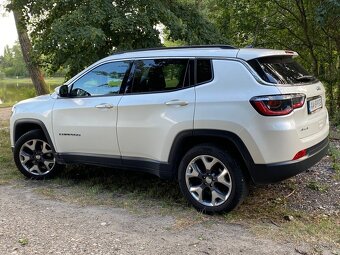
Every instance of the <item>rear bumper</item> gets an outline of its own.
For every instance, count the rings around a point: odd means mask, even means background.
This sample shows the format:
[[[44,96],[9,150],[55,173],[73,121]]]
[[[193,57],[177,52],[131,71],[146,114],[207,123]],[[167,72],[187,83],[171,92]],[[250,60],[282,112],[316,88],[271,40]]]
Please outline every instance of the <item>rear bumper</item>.
[[[296,175],[306,170],[314,165],[318,162],[327,154],[329,144],[329,140],[327,136],[327,138],[315,145],[307,149],[307,155],[299,160],[280,162],[281,163],[265,164],[256,164],[250,169],[250,173],[253,180],[255,184],[266,184],[278,182]]]

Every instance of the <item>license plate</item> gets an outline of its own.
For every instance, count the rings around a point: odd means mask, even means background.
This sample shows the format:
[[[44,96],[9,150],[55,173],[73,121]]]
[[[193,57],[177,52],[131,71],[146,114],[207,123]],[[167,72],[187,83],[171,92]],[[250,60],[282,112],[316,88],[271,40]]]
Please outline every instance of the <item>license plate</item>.
[[[322,98],[320,97],[318,97],[308,101],[308,113],[310,114],[322,108]]]

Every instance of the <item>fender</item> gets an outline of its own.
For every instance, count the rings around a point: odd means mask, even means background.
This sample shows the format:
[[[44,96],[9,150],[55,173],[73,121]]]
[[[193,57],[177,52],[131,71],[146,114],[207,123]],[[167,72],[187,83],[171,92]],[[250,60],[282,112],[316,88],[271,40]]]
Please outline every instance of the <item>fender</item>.
[[[182,147],[188,140],[193,141],[193,144],[199,142],[201,138],[206,138],[205,142],[209,142],[209,138],[213,139],[214,138],[223,139],[220,141],[226,140],[232,144],[237,150],[236,152],[240,155],[247,169],[248,173],[250,173],[255,164],[247,148],[239,136],[234,133],[228,131],[211,129],[196,129],[194,130],[188,130],[180,132],[175,138],[169,154],[168,162],[171,164],[172,172],[173,177],[176,173],[176,169],[183,153],[185,153],[185,149],[187,149]]]
[[[244,162],[248,169],[249,170],[252,166],[256,165],[255,164],[252,157],[249,152],[246,146],[243,142],[241,138],[239,136],[232,132],[220,130],[209,130],[197,129],[199,130],[194,130],[194,136],[209,136],[222,138],[230,141],[237,149]]]
[[[13,128],[14,142],[15,142],[20,138],[18,135],[20,127],[23,127],[31,125],[40,127],[40,128],[43,132],[48,142],[49,143],[54,154],[56,154],[56,151],[51,138],[47,129],[44,123],[40,120],[36,119],[24,118],[25,119],[20,119],[15,121]],[[29,128],[28,130],[23,132],[24,133],[37,128]]]

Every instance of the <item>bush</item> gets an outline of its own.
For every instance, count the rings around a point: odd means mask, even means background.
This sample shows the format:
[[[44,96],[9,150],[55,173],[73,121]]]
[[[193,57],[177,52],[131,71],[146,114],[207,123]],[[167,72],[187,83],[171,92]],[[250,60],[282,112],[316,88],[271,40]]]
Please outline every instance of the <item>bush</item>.
[[[5,72],[4,74],[1,70],[0,72],[0,80],[4,80],[2,79],[6,78]]]

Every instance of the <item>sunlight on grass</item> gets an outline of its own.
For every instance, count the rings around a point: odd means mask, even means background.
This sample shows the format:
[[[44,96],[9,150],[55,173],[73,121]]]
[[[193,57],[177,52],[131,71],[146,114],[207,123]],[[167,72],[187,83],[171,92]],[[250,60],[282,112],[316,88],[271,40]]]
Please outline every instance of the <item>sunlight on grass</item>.
[[[18,78],[20,79],[13,78],[6,78],[1,80],[0,79],[0,83],[4,85],[25,84],[32,84],[32,82],[31,78]],[[64,77],[46,77],[45,80],[46,84],[49,85],[61,85],[63,84],[65,80]]]
[[[7,129],[0,129],[0,184],[7,184],[8,182],[17,178],[20,176],[14,164],[10,145],[9,136],[9,130]]]

